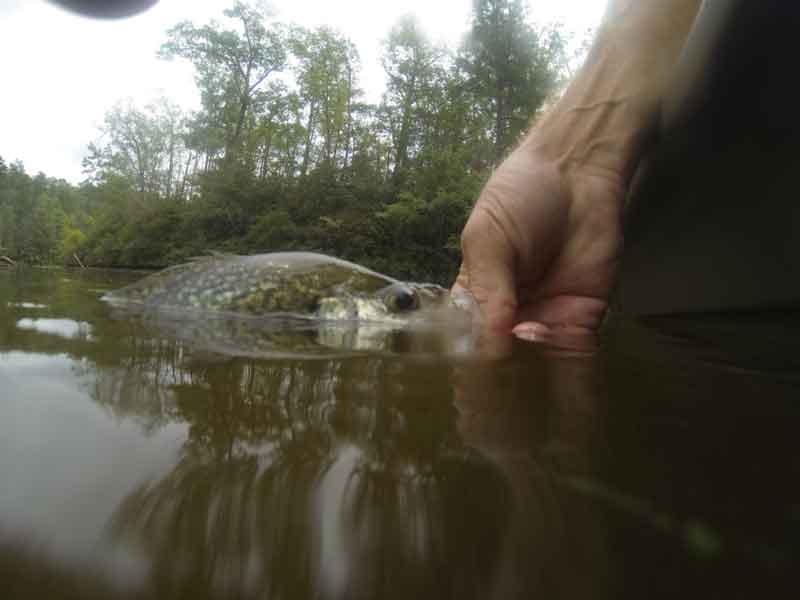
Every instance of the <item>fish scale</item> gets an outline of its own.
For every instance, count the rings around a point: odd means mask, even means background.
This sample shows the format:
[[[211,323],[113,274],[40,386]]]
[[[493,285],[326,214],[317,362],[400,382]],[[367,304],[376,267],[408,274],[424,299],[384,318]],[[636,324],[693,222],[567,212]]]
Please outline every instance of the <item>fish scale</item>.
[[[355,319],[395,321],[407,318],[419,309],[446,305],[450,296],[444,288],[430,284],[403,283],[350,262],[315,253],[291,252],[247,256],[217,255],[203,258],[156,273],[125,288],[107,294],[104,299],[113,305],[139,307],[150,310],[176,309],[182,312],[217,312],[256,316],[287,314],[310,318],[346,320]],[[404,297],[404,303],[393,303],[396,297]]]

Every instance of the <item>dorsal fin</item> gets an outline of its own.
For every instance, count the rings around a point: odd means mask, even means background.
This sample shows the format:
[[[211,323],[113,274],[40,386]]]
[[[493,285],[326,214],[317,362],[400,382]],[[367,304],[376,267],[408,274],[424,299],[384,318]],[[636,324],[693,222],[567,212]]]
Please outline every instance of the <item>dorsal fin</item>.
[[[232,253],[225,252],[214,250],[206,250],[207,254],[202,255],[198,255],[187,258],[187,263],[191,263],[204,261],[238,257],[239,255]]]

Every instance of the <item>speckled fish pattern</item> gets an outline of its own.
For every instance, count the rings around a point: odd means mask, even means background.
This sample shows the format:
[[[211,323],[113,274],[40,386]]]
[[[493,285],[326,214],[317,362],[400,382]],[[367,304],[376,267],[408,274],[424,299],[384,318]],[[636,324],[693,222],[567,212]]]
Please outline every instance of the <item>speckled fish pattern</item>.
[[[113,303],[219,312],[242,313],[255,316],[274,314],[289,314],[310,315],[315,311],[321,299],[346,295],[350,296],[369,295],[397,282],[393,279],[346,261],[311,253],[275,253],[250,256],[225,255],[205,257],[155,273],[125,288],[108,294],[105,299]]]

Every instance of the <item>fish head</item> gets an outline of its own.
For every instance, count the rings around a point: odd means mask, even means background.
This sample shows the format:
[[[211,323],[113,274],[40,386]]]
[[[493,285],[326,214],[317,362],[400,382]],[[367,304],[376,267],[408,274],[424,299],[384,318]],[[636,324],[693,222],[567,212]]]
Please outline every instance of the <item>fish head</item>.
[[[364,295],[350,295],[342,294],[321,299],[318,306],[317,317],[327,320],[353,320],[400,324],[415,322],[437,321],[443,318],[454,317],[463,318],[467,311],[465,306],[452,298],[449,290],[434,284],[395,282],[380,289],[373,293]]]

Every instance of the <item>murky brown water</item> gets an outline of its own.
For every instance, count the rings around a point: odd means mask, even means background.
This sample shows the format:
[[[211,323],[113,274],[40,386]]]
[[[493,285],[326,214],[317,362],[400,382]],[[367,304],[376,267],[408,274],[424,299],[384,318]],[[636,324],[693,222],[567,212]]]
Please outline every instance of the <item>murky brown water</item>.
[[[66,271],[0,271],[0,598],[258,598],[265,599],[408,598],[796,598],[800,550],[800,371],[796,317],[657,320],[641,325],[622,324],[604,337],[596,354],[562,353],[521,341],[490,357],[471,355],[462,345],[372,330],[271,330],[243,348],[231,327],[200,327],[190,321],[158,323],[112,314],[98,295],[131,280],[132,274]]]

